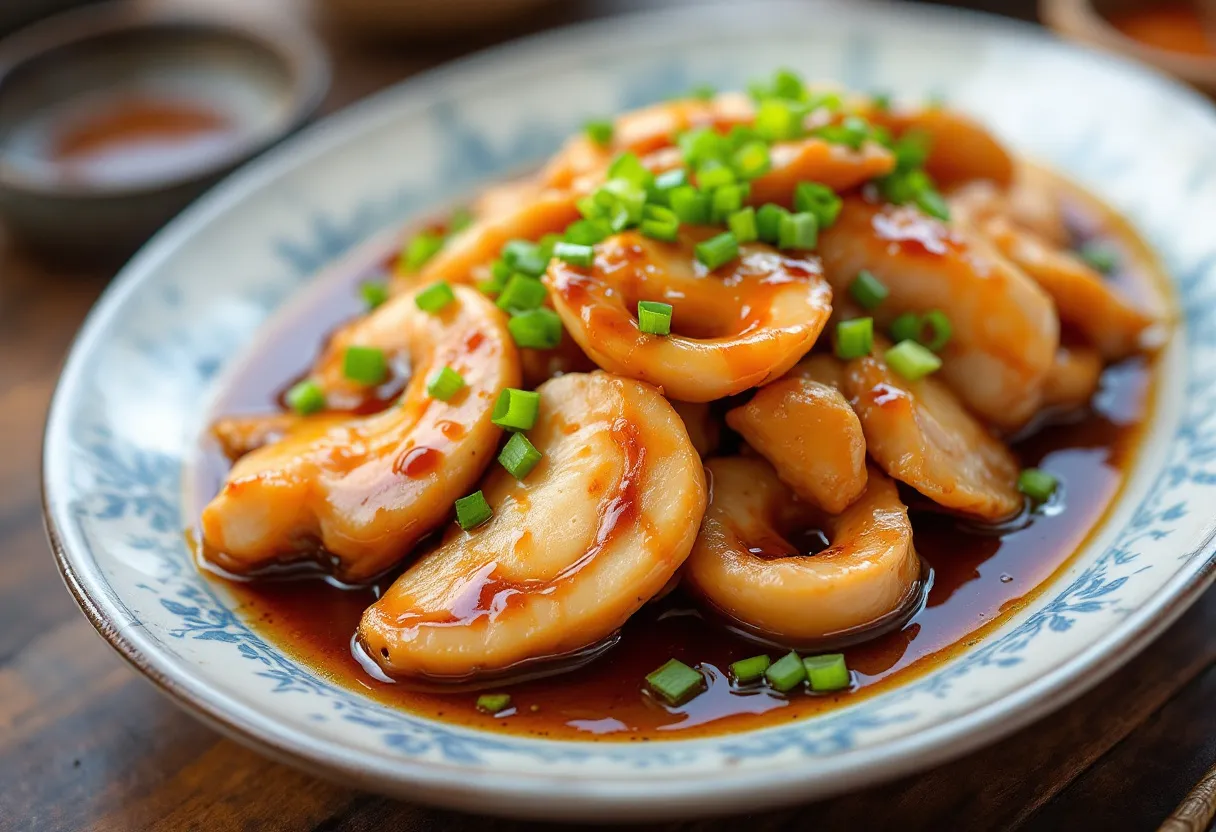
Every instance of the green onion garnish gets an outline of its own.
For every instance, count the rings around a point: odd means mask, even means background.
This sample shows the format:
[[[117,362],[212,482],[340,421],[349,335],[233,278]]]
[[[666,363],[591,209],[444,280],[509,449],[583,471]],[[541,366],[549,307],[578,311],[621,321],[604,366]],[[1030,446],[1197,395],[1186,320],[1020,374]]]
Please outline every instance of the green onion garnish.
[[[463,530],[469,530],[483,524],[492,517],[493,511],[486,500],[482,491],[479,490],[471,494],[456,500],[455,507],[458,523]]]
[[[836,327],[835,350],[836,356],[844,361],[866,356],[870,354],[873,348],[873,318],[866,317],[838,322]]]
[[[515,274],[509,280],[496,301],[496,305],[501,309],[522,312],[537,308],[542,305],[547,295],[547,291],[543,283],[536,278],[522,274]]]
[[[532,444],[523,433],[513,433],[501,451],[498,460],[502,466],[518,480],[524,480],[540,461],[542,454]]]
[[[285,401],[292,410],[301,415],[308,415],[324,409],[326,405],[326,399],[323,390],[315,380],[305,379],[292,386],[285,395]]]
[[[729,668],[730,674],[738,684],[747,684],[757,681],[763,677],[771,662],[767,655],[759,655],[732,663]]]
[[[934,309],[928,312],[922,318],[921,332],[917,340],[933,352],[940,352],[948,343],[952,336],[952,325],[943,311]],[[929,335],[924,331],[929,329]]]
[[[715,159],[707,162],[697,169],[697,186],[703,190],[708,191],[735,183],[736,179],[735,173],[730,167]]]
[[[440,311],[451,303],[455,301],[455,295],[450,285],[443,281],[439,281],[418,292],[415,296],[415,302],[419,309],[433,314]]]
[[[674,242],[678,239],[679,225],[678,220],[670,222],[654,219],[644,219],[638,228],[644,236],[666,242]],[[648,209],[654,206],[647,206]]]
[[[747,243],[755,241],[759,238],[755,208],[748,207],[731,213],[727,220],[729,229],[735,236],[739,243]]]
[[[926,214],[943,221],[949,221],[950,217],[949,208],[943,196],[933,188],[927,188],[918,192],[915,196],[915,201],[918,207]]]
[[[644,677],[650,690],[672,706],[678,706],[705,689],[705,681],[700,672],[675,659],[671,659],[658,669]]]
[[[637,308],[638,314],[639,329],[644,333],[665,336],[670,334],[671,328],[672,306],[666,303],[651,301],[640,301]]]
[[[854,300],[866,310],[871,311],[878,307],[889,295],[889,289],[868,270],[861,270],[849,286],[849,291]]]
[[[1018,490],[1036,502],[1045,502],[1052,496],[1058,486],[1058,479],[1053,475],[1040,469],[1029,468],[1023,470],[1019,475],[1017,483]]]
[[[346,378],[361,384],[369,386],[374,386],[383,382],[388,374],[387,360],[383,351],[377,347],[348,346],[344,352],[343,361],[343,373]]]
[[[736,150],[732,157],[732,166],[739,179],[750,180],[757,178],[768,172],[771,167],[771,160],[768,145],[762,141],[749,141]]]
[[[788,102],[775,99],[769,99],[762,102],[757,110],[754,122],[754,129],[762,138],[773,142],[798,138],[802,134],[801,111]]]
[[[820,692],[826,692],[847,689],[851,683],[851,676],[846,664],[843,654],[828,654],[805,658],[803,662],[808,680],[813,691]]]
[[[557,347],[561,340],[562,330],[561,319],[555,311],[547,307],[540,307],[535,309],[514,314],[508,322],[508,330],[517,346],[522,348],[551,349]]]
[[[722,136],[710,128],[700,128],[682,133],[677,140],[685,162],[694,169],[710,159],[722,159],[729,149],[728,141]]]
[[[382,281],[367,281],[360,284],[359,291],[361,297],[369,309],[374,309],[378,307],[388,300],[389,296],[389,291],[386,283]]]
[[[710,195],[704,193],[691,186],[684,185],[673,189],[670,193],[670,206],[682,224],[705,224],[709,222],[710,210]]]
[[[593,246],[611,235],[612,229],[606,222],[599,220],[579,219],[567,227],[564,236],[567,242],[578,245]]]
[[[884,357],[887,364],[900,375],[911,381],[915,381],[940,369],[941,365],[941,359],[916,341],[904,340],[886,351]]]
[[[871,125],[863,119],[857,116],[850,116],[841,121],[843,123],[824,126],[815,131],[815,135],[831,143],[844,145],[854,150],[858,150],[869,136],[871,131]]]
[[[607,180],[624,180],[640,188],[646,188],[653,184],[654,174],[644,166],[638,157],[632,151],[621,154],[612,162],[607,171]]]
[[[578,266],[587,267],[593,265],[595,252],[592,246],[576,244],[562,241],[555,244],[553,252],[554,256],[566,263]]]
[[[673,189],[689,184],[686,170],[682,167],[672,169],[657,175],[648,192],[648,201],[653,204],[665,206],[670,206],[670,194]]]
[[[502,248],[502,258],[513,270],[535,277],[541,276],[546,270],[548,263],[548,259],[539,245],[525,240],[511,240]]]
[[[464,378],[457,372],[445,365],[429,379],[426,387],[427,393],[431,398],[446,402],[452,399],[466,384]]]
[[[921,337],[922,323],[920,316],[910,311],[899,315],[892,322],[889,328],[889,334],[896,342],[917,340]]]
[[[595,119],[587,121],[584,125],[584,131],[590,140],[599,146],[604,147],[610,144],[612,140],[614,132],[614,126],[612,121],[604,119]]]
[[[827,229],[835,223],[843,206],[843,201],[832,189],[823,184],[812,182],[801,182],[795,187],[794,200],[795,210],[799,212],[808,212],[815,215],[819,229]]]
[[[711,238],[695,245],[694,252],[696,259],[710,269],[715,269],[729,262],[738,256],[738,242],[734,235],[728,231]]]
[[[513,388],[506,388],[500,393],[492,412],[492,422],[501,427],[515,431],[526,431],[532,429],[538,417],[540,394],[534,391],[526,391]]]
[[[1092,268],[1103,274],[1109,274],[1117,268],[1119,263],[1119,256],[1116,250],[1108,245],[1097,243],[1087,243],[1077,252],[1078,256]]]
[[[714,190],[711,197],[711,222],[716,223],[725,222],[731,214],[741,209],[749,188],[746,184],[733,184],[719,187]]]
[[[790,213],[781,206],[768,202],[757,211],[757,228],[760,240],[775,245],[779,239],[779,230],[781,219]]]
[[[401,261],[406,270],[412,272],[419,269],[443,247],[445,240],[444,236],[433,232],[421,232],[412,238],[403,251]]]
[[[505,693],[500,693],[496,694],[483,694],[479,696],[476,702],[476,708],[481,711],[488,714],[493,715],[497,714],[507,709],[511,706],[512,699],[510,695]]]
[[[815,215],[808,212],[782,215],[778,227],[778,247],[782,249],[790,249],[813,250],[817,244],[818,236],[818,227]]]
[[[773,688],[781,692],[786,692],[793,689],[806,680],[806,672],[803,662],[796,652],[790,652],[774,663],[765,672],[765,677]]]

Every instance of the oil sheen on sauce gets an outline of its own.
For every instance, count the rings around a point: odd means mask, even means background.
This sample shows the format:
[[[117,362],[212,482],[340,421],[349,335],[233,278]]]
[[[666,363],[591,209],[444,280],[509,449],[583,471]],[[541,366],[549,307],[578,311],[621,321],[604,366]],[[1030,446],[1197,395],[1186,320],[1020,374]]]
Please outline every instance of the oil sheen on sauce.
[[[338,587],[317,578],[252,582],[212,577],[236,597],[240,612],[260,633],[321,675],[387,704],[452,723],[537,737],[645,741],[735,732],[796,720],[893,687],[978,643],[983,634],[1026,605],[1094,531],[1123,484],[1152,409],[1155,359],[1139,356],[1107,368],[1090,410],[1048,424],[1012,446],[1022,465],[1044,467],[1062,477],[1063,496],[1046,510],[994,530],[916,508],[924,501],[913,501],[914,544],[933,572],[925,607],[898,630],[844,650],[856,681],[853,691],[833,695],[777,694],[761,686],[733,687],[725,675],[729,663],[763,652],[778,655],[725,630],[712,617],[703,615],[680,589],[644,607],[623,627],[618,644],[588,665],[563,674],[509,684],[500,681],[483,690],[510,692],[513,707],[494,717],[476,711],[477,690],[436,690],[405,682],[387,683],[367,674],[351,653],[352,636],[363,612],[392,582],[356,589]],[[266,339],[268,349],[237,375],[218,403],[217,414],[272,407],[273,391],[302,372],[327,331],[358,310],[354,287],[384,266],[371,266],[330,282],[328,294],[309,305],[310,318],[289,320],[294,338]],[[1148,293],[1160,285],[1149,254],[1124,225],[1087,198],[1074,194],[1069,212],[1082,239],[1098,237],[1112,241],[1132,266],[1111,277],[1117,284]],[[643,677],[672,657],[702,668],[709,677],[709,690],[680,707],[667,707],[643,691]],[[218,488],[227,464],[214,449],[200,470],[196,509]],[[421,450],[403,463],[406,471],[439,463]],[[302,329],[312,334],[312,348],[302,350]]]

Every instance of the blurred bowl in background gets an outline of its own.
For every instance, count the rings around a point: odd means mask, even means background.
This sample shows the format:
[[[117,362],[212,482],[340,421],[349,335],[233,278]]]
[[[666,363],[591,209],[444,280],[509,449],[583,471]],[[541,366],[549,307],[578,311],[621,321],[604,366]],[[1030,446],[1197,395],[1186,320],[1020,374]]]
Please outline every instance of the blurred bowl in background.
[[[6,0],[0,3],[0,35],[6,34],[49,15],[64,11],[73,7],[92,3],[98,0]]]
[[[1046,24],[1068,38],[1145,62],[1186,82],[1210,95],[1216,95],[1216,3],[1209,0],[1040,0],[1040,14]]]
[[[33,25],[0,42],[0,216],[17,236],[59,259],[110,259],[128,255],[164,222],[227,172],[299,127],[317,109],[330,82],[326,54],[308,33],[276,20],[273,24],[243,18],[163,11],[122,3],[111,3],[64,13]]]
[[[329,19],[346,29],[365,35],[412,38],[461,32],[504,24],[515,18],[551,4],[555,0],[323,0],[322,6]]]

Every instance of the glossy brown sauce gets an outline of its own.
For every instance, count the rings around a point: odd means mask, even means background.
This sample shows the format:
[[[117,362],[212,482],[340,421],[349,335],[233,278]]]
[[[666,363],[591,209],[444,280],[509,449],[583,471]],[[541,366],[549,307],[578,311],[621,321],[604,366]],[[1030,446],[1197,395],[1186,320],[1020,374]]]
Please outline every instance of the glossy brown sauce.
[[[352,655],[352,638],[363,611],[388,589],[392,576],[372,587],[344,590],[316,578],[244,583],[213,577],[238,599],[240,612],[259,632],[320,674],[380,701],[428,717],[480,728],[540,737],[643,741],[739,731],[801,719],[848,701],[888,690],[966,650],[1007,616],[1026,605],[1095,530],[1124,483],[1152,409],[1155,359],[1141,356],[1108,367],[1089,410],[1058,419],[1012,445],[1021,465],[1043,467],[1061,478],[1063,491],[1046,509],[996,528],[982,527],[932,511],[927,503],[909,492],[916,548],[933,572],[925,606],[900,629],[843,651],[856,679],[853,691],[833,695],[779,694],[763,686],[733,687],[725,675],[730,662],[763,652],[778,655],[724,629],[712,616],[701,613],[680,589],[646,606],[624,625],[617,644],[585,666],[558,676],[488,686],[512,694],[512,708],[492,718],[475,710],[476,690],[437,691],[412,683],[378,681]],[[1079,194],[1067,207],[1082,239],[1114,237],[1127,265],[1112,278],[1149,294],[1162,288],[1149,254],[1125,225]],[[299,374],[318,347],[303,351],[287,337],[287,347],[278,341],[236,378],[216,407],[219,414],[267,407],[265,390]],[[681,707],[668,707],[644,692],[643,677],[673,657],[704,669],[709,690]],[[326,332],[359,307],[344,300],[366,273],[332,281],[332,292],[313,305],[306,327],[297,325],[284,332]],[[466,608],[447,612],[458,617],[490,613],[527,588],[501,585],[488,572],[470,584]],[[630,474],[625,470],[617,499],[608,501],[599,527],[603,538],[628,519]],[[212,451],[204,467],[199,502],[214,494],[227,467],[222,455]],[[813,528],[797,547],[813,554],[828,544]],[[428,458],[420,448],[414,459]]]

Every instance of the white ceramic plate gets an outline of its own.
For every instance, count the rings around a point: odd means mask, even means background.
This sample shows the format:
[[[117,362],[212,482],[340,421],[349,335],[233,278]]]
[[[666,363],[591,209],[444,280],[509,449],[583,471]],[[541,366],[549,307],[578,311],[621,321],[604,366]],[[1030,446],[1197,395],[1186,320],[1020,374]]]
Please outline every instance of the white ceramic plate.
[[[1210,511],[1216,492],[1216,121],[1208,103],[1157,75],[1110,58],[1069,48],[1028,27],[942,10],[803,2],[676,11],[576,27],[513,44],[405,83],[319,126],[227,181],[161,233],[124,271],[88,319],[62,376],[46,433],[45,486],[48,528],[66,580],[89,617],[117,650],[183,704],[238,739],[301,766],[406,798],[467,809],[527,815],[596,818],[682,817],[808,800],[940,762],[1009,733],[1093,685],[1169,624],[1210,582],[1213,572]],[[247,346],[260,324],[320,268],[372,233],[549,153],[589,115],[617,111],[687,90],[699,81],[737,87],[782,65],[858,88],[942,94],[991,125],[1013,147],[1062,169],[1124,211],[1158,248],[1174,278],[1187,321],[1165,353],[1151,430],[1119,504],[1071,567],[1027,608],[968,652],[898,689],[801,723],[717,738],[638,745],[543,742],[452,727],[385,707],[327,681],[270,645],[233,613],[231,598],[196,574],[183,541],[182,467],[200,432],[216,372]]]

